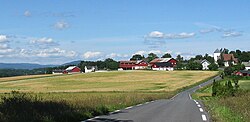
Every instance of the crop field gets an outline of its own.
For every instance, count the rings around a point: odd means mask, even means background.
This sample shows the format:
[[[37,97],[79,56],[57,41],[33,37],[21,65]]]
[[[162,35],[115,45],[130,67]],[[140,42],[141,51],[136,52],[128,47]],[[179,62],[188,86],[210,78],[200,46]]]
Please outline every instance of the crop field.
[[[112,111],[141,103],[159,99],[166,99],[175,95],[178,91],[178,90],[204,80],[215,75],[219,72],[209,71],[173,71],[169,72],[163,71],[113,71],[111,72],[106,72],[68,75],[49,75],[27,76],[0,78],[0,103],[0,121],[52,121],[50,122],[58,121],[62,122],[73,121],[81,121],[96,116],[106,114]]]
[[[173,91],[195,83],[207,78],[215,75],[218,72],[208,71],[174,71],[170,72],[162,71],[125,71],[119,72],[116,71],[112,72],[103,72],[97,73],[81,74],[49,76],[38,76],[34,77],[30,76],[24,76],[16,78],[14,77],[4,78],[0,78],[0,92],[2,93],[14,91],[25,92],[34,92],[38,93],[57,92],[95,92],[126,91],[148,91],[152,92],[157,91]]]

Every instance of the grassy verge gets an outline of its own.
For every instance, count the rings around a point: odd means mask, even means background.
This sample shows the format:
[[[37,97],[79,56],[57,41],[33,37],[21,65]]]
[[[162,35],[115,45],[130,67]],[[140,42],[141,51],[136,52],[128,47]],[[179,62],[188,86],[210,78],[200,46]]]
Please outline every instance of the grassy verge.
[[[0,105],[0,121],[45,121],[54,122],[61,121],[59,122],[75,121],[79,121],[83,120],[99,115],[107,114],[112,111],[145,102],[160,99],[165,99],[174,95],[170,92],[147,92],[143,93],[137,92],[80,92],[78,93],[32,93],[15,93],[1,94],[2,98]]]
[[[194,99],[201,100],[203,101],[205,105],[207,110],[210,114],[212,118],[213,121],[230,122],[245,122],[250,121],[250,108],[249,104],[250,98],[250,92],[248,89],[247,91],[245,86],[241,88],[245,88],[243,89],[242,89],[233,97],[212,97],[211,93],[212,93],[212,85],[205,87],[196,91],[192,96]],[[224,82],[229,79],[228,78],[224,78],[226,79],[220,81],[220,82]],[[246,84],[246,81],[244,81],[244,84]]]

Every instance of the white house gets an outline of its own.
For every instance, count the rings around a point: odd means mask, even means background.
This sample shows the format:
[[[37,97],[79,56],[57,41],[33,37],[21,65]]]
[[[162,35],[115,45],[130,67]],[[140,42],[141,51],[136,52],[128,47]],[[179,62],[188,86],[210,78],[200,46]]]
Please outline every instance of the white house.
[[[250,61],[248,62],[242,62],[242,63],[245,67],[246,70],[250,70]]]
[[[195,62],[200,63],[202,66],[202,70],[208,70],[209,68],[208,67],[211,63],[205,59],[203,60],[195,60]]]
[[[85,73],[94,72],[95,72],[96,68],[95,66],[85,66],[85,71],[84,69]]]

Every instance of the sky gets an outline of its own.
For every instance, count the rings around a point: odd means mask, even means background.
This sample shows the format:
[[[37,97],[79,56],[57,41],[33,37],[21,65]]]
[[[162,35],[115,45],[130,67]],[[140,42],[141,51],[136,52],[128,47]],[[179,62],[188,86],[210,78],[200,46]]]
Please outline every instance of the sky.
[[[227,48],[230,50],[234,50],[238,49],[248,51],[250,50],[250,6],[250,0],[244,0],[239,1],[233,0],[172,0],[73,0],[35,0],[2,0],[0,6],[0,63],[28,63],[51,64],[61,64],[72,61],[79,60],[88,60],[92,61],[99,60],[103,60],[107,58],[112,58],[116,60],[128,60],[134,54],[141,54],[146,57],[148,53],[156,53],[159,57],[166,53],[170,53],[174,57],[179,54],[185,58],[189,58],[196,55],[213,54],[214,50],[218,48]]]

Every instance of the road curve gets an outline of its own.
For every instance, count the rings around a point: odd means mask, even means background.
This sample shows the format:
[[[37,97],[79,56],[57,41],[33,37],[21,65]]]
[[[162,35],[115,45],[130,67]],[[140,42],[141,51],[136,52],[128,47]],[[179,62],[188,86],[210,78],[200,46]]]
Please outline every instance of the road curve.
[[[209,121],[209,117],[207,112],[205,111],[201,101],[197,101],[192,99],[190,95],[191,94],[201,87],[208,85],[212,83],[214,79],[219,81],[220,77],[218,76],[215,77],[199,85],[179,93],[177,95],[170,99],[166,99],[153,101],[126,108],[127,109],[118,110],[109,114],[110,115],[97,116],[97,117],[86,120],[83,122],[200,122]]]

